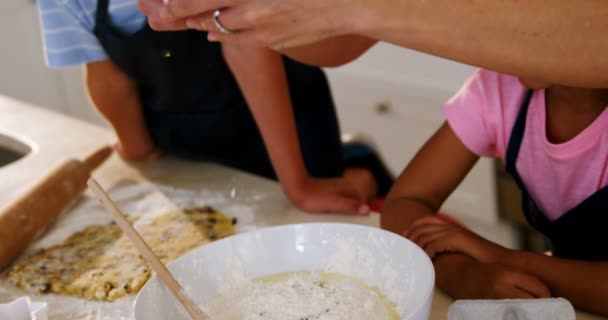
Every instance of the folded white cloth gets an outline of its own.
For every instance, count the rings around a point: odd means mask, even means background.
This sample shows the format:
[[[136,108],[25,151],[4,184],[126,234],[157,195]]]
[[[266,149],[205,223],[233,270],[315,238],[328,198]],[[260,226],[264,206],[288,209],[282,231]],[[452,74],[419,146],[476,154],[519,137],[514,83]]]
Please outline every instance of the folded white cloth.
[[[458,300],[451,305],[448,311],[448,320],[483,320],[487,319],[496,320],[575,320],[575,312],[573,307],[570,302],[562,298],[551,298],[549,299],[519,299],[497,300]]]
[[[0,320],[48,320],[47,311],[47,304],[42,302],[32,302],[29,297],[22,297],[17,299],[12,302],[4,304],[0,304]]]

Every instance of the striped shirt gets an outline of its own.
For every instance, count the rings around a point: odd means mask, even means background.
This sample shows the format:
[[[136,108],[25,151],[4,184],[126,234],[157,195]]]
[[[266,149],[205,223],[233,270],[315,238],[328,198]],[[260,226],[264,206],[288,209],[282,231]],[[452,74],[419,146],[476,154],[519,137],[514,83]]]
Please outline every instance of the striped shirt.
[[[45,59],[48,66],[58,68],[83,64],[109,59],[103,48],[93,33],[97,4],[97,0],[38,0],[38,6],[42,29]],[[146,18],[139,10],[137,6],[137,0],[109,0],[109,6],[110,20],[120,30],[126,33],[134,33],[143,27],[146,22]]]

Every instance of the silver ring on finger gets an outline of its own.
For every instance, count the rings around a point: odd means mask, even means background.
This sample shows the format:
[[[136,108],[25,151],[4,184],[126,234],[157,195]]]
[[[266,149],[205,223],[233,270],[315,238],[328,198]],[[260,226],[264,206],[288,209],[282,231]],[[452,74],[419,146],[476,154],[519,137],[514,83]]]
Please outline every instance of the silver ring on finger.
[[[214,11],[213,16],[213,21],[215,25],[220,31],[221,32],[225,34],[230,34],[234,33],[234,30],[232,30],[222,25],[220,21],[219,22],[219,18],[221,14],[221,9],[218,9]]]

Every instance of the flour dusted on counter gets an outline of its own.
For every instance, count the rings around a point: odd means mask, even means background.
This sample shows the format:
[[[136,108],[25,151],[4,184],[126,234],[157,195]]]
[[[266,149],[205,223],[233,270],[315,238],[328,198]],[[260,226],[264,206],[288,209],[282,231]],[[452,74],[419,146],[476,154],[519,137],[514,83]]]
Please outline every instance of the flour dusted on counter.
[[[13,266],[8,273],[9,280],[15,285],[37,294],[52,293],[76,296],[94,300],[113,301],[126,295],[137,293],[151,276],[151,271],[130,241],[116,224],[90,226],[73,234],[60,245],[40,250],[32,255],[25,257]],[[169,208],[164,213],[144,216],[131,216],[138,231],[162,262],[169,263],[188,251],[215,240],[234,234],[234,225],[236,221],[210,207],[179,210]]]
[[[329,273],[293,273],[289,274],[281,274],[257,280],[244,287],[224,293],[209,304],[206,309],[214,319],[219,320],[366,320],[372,319],[379,320],[398,320],[399,316],[390,302],[378,291],[367,286],[359,280],[339,274]]]

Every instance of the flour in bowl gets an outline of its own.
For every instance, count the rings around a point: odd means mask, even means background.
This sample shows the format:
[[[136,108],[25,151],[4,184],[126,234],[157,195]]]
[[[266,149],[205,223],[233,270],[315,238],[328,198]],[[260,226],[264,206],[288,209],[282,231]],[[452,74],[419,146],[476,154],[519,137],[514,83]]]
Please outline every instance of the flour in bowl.
[[[367,320],[371,319],[380,320],[398,320],[399,317],[394,307],[378,290],[370,288],[361,281],[354,278],[335,273],[300,272],[274,275],[251,282],[244,286],[224,293],[215,299],[205,308],[214,320]]]

